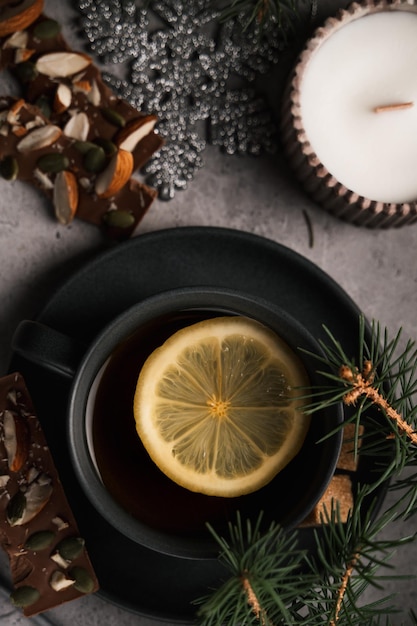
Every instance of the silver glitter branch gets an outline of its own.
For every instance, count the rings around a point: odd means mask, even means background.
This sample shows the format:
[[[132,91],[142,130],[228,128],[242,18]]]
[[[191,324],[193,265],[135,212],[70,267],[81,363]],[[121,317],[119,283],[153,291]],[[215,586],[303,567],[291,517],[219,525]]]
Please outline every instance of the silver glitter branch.
[[[118,94],[139,109],[157,114],[159,118],[158,131],[166,140],[166,145],[151,160],[143,171],[148,183],[158,188],[160,199],[168,200],[175,195],[175,190],[185,188],[197,169],[203,166],[202,154],[208,142],[217,146],[229,154],[243,153],[256,155],[275,149],[275,128],[271,113],[263,99],[249,86],[258,75],[266,73],[278,60],[284,45],[284,40],[274,21],[262,26],[262,35],[257,30],[257,26],[247,30],[239,18],[220,23],[220,12],[211,0],[156,0],[138,5],[132,0],[78,0],[82,22],[91,50],[107,64],[128,63],[128,78],[120,79],[106,72],[105,79]]]

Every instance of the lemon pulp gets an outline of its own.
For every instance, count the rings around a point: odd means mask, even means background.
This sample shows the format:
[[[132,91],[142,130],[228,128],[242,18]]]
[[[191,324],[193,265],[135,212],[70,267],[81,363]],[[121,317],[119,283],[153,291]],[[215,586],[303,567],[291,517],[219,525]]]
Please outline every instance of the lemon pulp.
[[[139,375],[134,398],[134,414],[137,432],[151,458],[168,477],[189,490],[215,496],[234,497],[253,492],[268,483],[300,450],[309,426],[309,417],[303,413],[302,387],[307,387],[309,383],[305,370],[296,354],[272,331],[254,320],[239,316],[213,318],[185,327],[174,334],[148,357]]]

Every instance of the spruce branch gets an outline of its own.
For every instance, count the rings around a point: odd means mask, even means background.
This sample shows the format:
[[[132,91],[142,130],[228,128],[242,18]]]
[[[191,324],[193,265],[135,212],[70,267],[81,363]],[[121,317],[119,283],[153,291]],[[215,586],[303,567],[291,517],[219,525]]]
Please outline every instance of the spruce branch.
[[[417,512],[417,409],[413,401],[417,393],[417,351],[413,341],[408,341],[404,349],[400,349],[401,330],[393,338],[375,322],[370,328],[360,316],[357,350],[353,356],[347,354],[339,341],[325,328],[328,341],[320,341],[321,353],[313,356],[320,366],[324,384],[309,395],[308,414],[342,402],[346,409],[345,422],[356,424],[352,442],[355,455],[370,459],[373,470],[363,483],[355,487],[353,508],[342,522],[338,503],[334,502],[321,513],[320,525],[311,531],[314,545],[307,550],[300,550],[302,528],[288,533],[273,523],[266,531],[262,530],[261,515],[254,527],[248,520],[245,526],[239,515],[235,526],[229,525],[230,539],[224,539],[210,529],[221,550],[221,559],[231,576],[210,596],[200,599],[199,617],[203,626],[244,626],[248,625],[275,626],[292,624],[306,626],[374,626],[390,624],[389,616],[398,611],[389,595],[367,604],[362,604],[361,597],[369,585],[382,590],[385,580],[405,580],[412,577],[395,575],[390,559],[398,548],[416,540],[417,534],[391,539],[380,539],[381,533],[395,521],[409,517]],[[391,507],[380,513],[381,493],[387,487],[399,491],[399,496]],[[411,470],[405,478],[401,475],[404,469]],[[410,618],[416,623],[416,616],[410,611]]]
[[[300,577],[301,565],[305,557],[305,552],[298,547],[297,533],[288,533],[274,522],[266,530],[262,530],[262,513],[254,525],[248,519],[245,525],[238,514],[235,524],[229,524],[229,539],[219,536],[210,525],[210,531],[218,543],[221,551],[220,559],[230,574],[230,578],[217,590],[211,595],[201,598],[197,602],[200,606],[198,613],[201,626],[218,626],[223,623],[232,626],[258,624],[262,626],[295,623],[294,607],[312,583],[309,575]]]
[[[378,576],[379,568],[389,568],[389,560],[397,547],[415,541],[415,535],[409,536],[388,541],[379,539],[380,533],[396,519],[397,513],[394,507],[377,517],[378,503],[376,497],[367,503],[372,491],[366,484],[357,493],[354,506],[345,523],[341,523],[337,506],[333,506],[330,511],[326,510],[322,517],[322,525],[315,531],[316,551],[306,557],[310,571],[316,573],[317,577],[322,573],[322,584],[313,590],[305,602],[309,618],[307,623],[315,626],[324,623],[330,626],[344,626],[350,624],[363,624],[382,615],[396,612],[395,608],[389,605],[390,596],[383,598],[378,601],[364,606],[360,604],[360,598],[363,592],[369,585],[380,587],[380,582],[389,579],[405,577],[393,576]]]
[[[417,410],[412,403],[413,396],[417,390],[417,350],[413,341],[409,341],[403,351],[398,354],[401,334],[401,329],[394,338],[390,339],[386,330],[382,331],[378,323],[373,322],[369,331],[362,315],[359,320],[358,352],[356,357],[347,355],[341,345],[327,328],[323,327],[329,342],[320,341],[321,355],[308,353],[328,368],[319,372],[322,377],[328,381],[329,385],[313,390],[307,412],[312,413],[342,401],[344,405],[353,409],[348,420],[359,424],[366,413],[373,407],[386,419],[380,422],[381,435],[395,439],[403,435],[414,448],[417,444],[416,419]],[[406,454],[412,453],[407,445],[403,448]]]
[[[298,17],[298,10],[296,0],[227,0],[221,3],[221,7],[220,21],[224,22],[238,17],[242,17],[245,30],[251,26],[262,27],[269,22],[275,23],[280,30],[284,33],[294,28],[295,21]]]
[[[375,405],[382,409],[389,418],[395,422],[400,432],[405,434],[414,444],[417,444],[417,434],[412,426],[402,417],[400,413],[393,408],[382,395],[373,385],[375,370],[373,363],[365,359],[361,373],[357,367],[353,368],[349,365],[342,365],[339,370],[339,375],[342,380],[346,382],[349,387],[349,391],[344,394],[343,401],[347,406],[355,405],[360,397],[363,396],[370,400]]]

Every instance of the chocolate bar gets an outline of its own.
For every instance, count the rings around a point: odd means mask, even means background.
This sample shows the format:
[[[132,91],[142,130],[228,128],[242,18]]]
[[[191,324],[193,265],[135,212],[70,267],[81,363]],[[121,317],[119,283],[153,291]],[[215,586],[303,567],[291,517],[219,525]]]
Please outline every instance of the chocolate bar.
[[[0,67],[9,69],[20,82],[24,104],[37,107],[33,117],[43,120],[43,125],[56,127],[61,131],[60,142],[49,144],[51,154],[59,151],[63,156],[59,165],[56,157],[44,162],[50,176],[44,177],[24,162],[24,158],[33,165],[31,152],[39,150],[28,137],[28,149],[19,150],[17,142],[9,136],[18,133],[21,139],[34,128],[21,123],[11,124],[4,120],[0,129],[3,147],[0,154],[2,172],[9,172],[14,159],[20,160],[20,166],[15,177],[32,183],[39,187],[52,199],[58,219],[65,225],[75,217],[105,227],[112,237],[122,239],[130,236],[157,195],[156,191],[131,176],[164,144],[162,138],[155,132],[156,116],[140,112],[118,97],[104,84],[101,74],[88,55],[71,50],[62,36],[59,23],[39,12],[39,2],[27,1],[20,4],[22,11],[14,16],[14,22],[25,24],[23,29],[0,29],[4,35],[0,40]],[[64,195],[69,197],[62,201],[66,206],[66,211],[58,210],[55,204]],[[37,17],[27,25],[29,10]],[[54,196],[50,184],[57,188]]]
[[[70,507],[23,377],[17,372],[0,379],[0,542],[9,559],[13,589],[11,599],[14,604],[22,608],[24,615],[28,617],[96,591],[99,585],[87,552],[84,540],[80,535],[77,523]]]
[[[130,235],[156,195],[155,191],[114,168],[113,173],[106,178],[108,170],[113,169],[112,160],[126,154],[131,161],[130,153],[116,150],[112,157],[107,157],[99,142],[75,140],[67,136],[57,124],[52,124],[42,113],[38,107],[28,104],[24,99],[0,98],[0,171],[4,178],[11,180],[17,179],[31,183],[45,193],[53,205],[56,217],[61,224],[69,224],[75,216],[102,227],[114,238],[124,238]],[[97,170],[99,159],[104,165],[99,174]],[[104,178],[101,192],[96,189]]]

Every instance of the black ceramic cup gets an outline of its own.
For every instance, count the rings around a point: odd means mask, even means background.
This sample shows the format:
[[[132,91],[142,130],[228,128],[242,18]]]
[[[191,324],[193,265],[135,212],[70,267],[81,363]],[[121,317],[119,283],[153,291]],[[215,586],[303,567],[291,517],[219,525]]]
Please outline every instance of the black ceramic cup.
[[[89,500],[108,523],[135,542],[152,550],[182,558],[215,558],[219,549],[207,528],[207,522],[220,534],[227,531],[227,524],[235,521],[238,511],[242,518],[256,520],[262,510],[265,527],[274,521],[287,528],[294,528],[307,516],[323,494],[334,472],[341,446],[343,413],[341,406],[313,414],[305,441],[299,453],[270,483],[253,493],[235,498],[220,498],[194,493],[177,485],[163,474],[148,456],[136,432],[132,406],[137,377],[147,356],[170,335],[180,328],[203,319],[220,315],[243,315],[257,320],[277,333],[298,356],[306,371],[312,387],[322,382],[316,371],[317,361],[307,353],[321,354],[319,344],[304,327],[278,307],[257,297],[227,289],[204,286],[171,290],[148,298],[130,308],[111,322],[86,349],[76,344],[72,339],[34,321],[24,320],[15,332],[13,347],[16,353],[38,364],[73,379],[68,402],[67,430],[69,450],[76,475]]]

